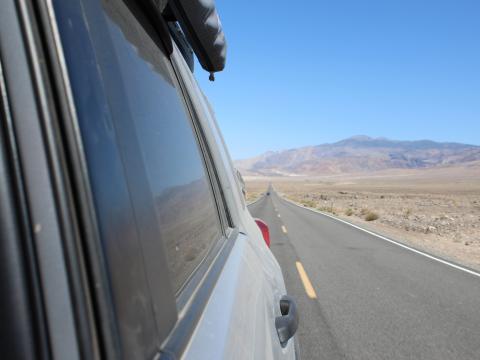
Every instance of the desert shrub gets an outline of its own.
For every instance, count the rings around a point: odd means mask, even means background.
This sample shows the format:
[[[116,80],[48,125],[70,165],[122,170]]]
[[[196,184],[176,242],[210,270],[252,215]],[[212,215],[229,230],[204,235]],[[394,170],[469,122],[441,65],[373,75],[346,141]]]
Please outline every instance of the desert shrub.
[[[349,208],[345,211],[345,215],[350,216],[353,214],[353,210],[350,208]]]
[[[324,212],[330,213],[334,215],[337,215],[336,209],[331,206],[319,206],[321,207],[317,207],[317,210]]]
[[[379,217],[379,215],[374,212],[370,211],[369,212],[365,214],[365,220],[368,221],[373,221],[378,219]]]
[[[307,207],[315,207],[315,205],[316,205],[314,201],[310,200],[303,200],[301,201],[302,205],[303,205]]]
[[[255,192],[247,191],[245,197],[247,202],[252,202],[256,200],[260,197],[260,193],[259,192]]]

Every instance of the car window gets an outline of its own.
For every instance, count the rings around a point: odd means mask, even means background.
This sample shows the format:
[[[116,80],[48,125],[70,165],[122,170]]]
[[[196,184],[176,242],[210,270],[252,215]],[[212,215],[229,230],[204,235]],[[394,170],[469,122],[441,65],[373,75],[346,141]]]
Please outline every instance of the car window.
[[[173,290],[178,293],[215,243],[224,237],[215,199],[205,163],[190,116],[177,85],[174,71],[168,58],[161,49],[160,42],[146,20],[131,6],[127,7],[123,1],[102,2],[107,31],[90,31],[102,80],[101,86],[106,96],[117,145],[121,151],[123,169],[127,172],[129,193],[132,199],[139,234],[141,238],[149,283],[152,292],[156,292],[155,275],[149,274],[162,272],[155,254],[160,252],[153,243],[163,244]],[[156,225],[149,221],[154,212]],[[83,136],[95,136],[91,132]],[[85,0],[86,9],[90,2]]]
[[[116,17],[112,17],[109,28],[123,82],[125,95],[133,122],[154,203],[161,236],[166,246],[167,259],[174,288],[177,292],[200,263],[216,240],[223,237],[218,214],[209,179],[206,171],[204,159],[200,150],[188,112],[176,86],[173,70],[168,59],[148,35],[143,27],[132,18],[128,26],[123,27]]]

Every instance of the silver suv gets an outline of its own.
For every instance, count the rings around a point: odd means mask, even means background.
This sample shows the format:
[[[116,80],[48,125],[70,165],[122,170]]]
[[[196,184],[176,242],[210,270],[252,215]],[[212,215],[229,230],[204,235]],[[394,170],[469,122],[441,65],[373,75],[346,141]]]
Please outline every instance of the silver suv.
[[[295,302],[287,296],[281,270],[268,247],[269,235],[265,223],[252,219],[246,207],[242,189],[210,107],[193,76],[193,52],[211,77],[225,65],[225,41],[213,2],[205,0],[36,0],[2,0],[0,15],[0,168],[1,174],[0,241],[0,349],[3,359],[295,359],[293,336],[299,323]]]

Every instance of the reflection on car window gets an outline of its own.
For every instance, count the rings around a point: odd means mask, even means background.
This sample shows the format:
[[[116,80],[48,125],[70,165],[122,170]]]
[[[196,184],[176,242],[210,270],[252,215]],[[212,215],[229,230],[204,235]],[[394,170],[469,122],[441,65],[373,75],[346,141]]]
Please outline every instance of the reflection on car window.
[[[168,261],[175,291],[179,289],[205,256],[212,245],[222,235],[217,211],[203,159],[186,109],[174,84],[172,68],[166,57],[159,49],[138,22],[129,21],[117,11],[111,13],[116,17],[109,21],[110,32],[123,81],[125,96],[135,128],[156,209],[161,236],[166,245]]]

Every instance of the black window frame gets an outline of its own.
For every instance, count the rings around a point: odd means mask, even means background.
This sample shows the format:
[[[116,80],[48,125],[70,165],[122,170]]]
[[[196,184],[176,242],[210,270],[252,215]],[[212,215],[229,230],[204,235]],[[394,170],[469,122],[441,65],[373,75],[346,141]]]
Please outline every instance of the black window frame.
[[[9,103],[12,116],[7,125],[9,154],[11,158],[12,176],[15,182],[15,208],[12,212],[18,220],[22,237],[17,241],[22,247],[26,272],[31,280],[32,302],[29,309],[33,318],[29,326],[38,338],[38,344],[26,344],[23,350],[40,358],[61,357],[68,353],[74,358],[85,357],[98,359],[98,352],[92,336],[90,305],[85,296],[83,257],[78,251],[77,224],[72,216],[76,209],[71,203],[69,180],[65,171],[66,165],[58,126],[60,109],[54,86],[56,74],[50,66],[50,48],[45,46],[48,30],[44,32],[43,2],[8,0],[1,6],[4,17],[0,23],[0,56],[8,68],[4,72],[6,84],[11,96],[4,96],[5,103]],[[34,223],[32,218],[43,212],[46,203],[51,221],[50,227],[43,229],[39,223]],[[58,239],[59,252],[42,252],[42,244],[54,243]],[[50,292],[44,288],[47,282],[53,281],[58,291]],[[40,272],[46,267],[45,263],[55,270],[42,278]],[[32,175],[32,160],[41,170],[41,174]],[[40,241],[36,237],[44,232],[50,241]],[[58,283],[58,277],[66,277],[66,283]],[[51,316],[49,309],[55,314],[59,312],[65,316]],[[48,181],[48,189],[40,187]]]

